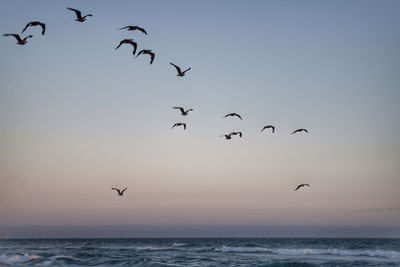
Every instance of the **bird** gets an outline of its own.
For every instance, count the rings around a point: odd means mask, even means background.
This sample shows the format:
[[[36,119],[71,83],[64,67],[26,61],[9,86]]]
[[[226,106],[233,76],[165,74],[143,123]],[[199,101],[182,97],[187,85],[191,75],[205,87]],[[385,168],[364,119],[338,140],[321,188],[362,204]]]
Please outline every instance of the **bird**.
[[[193,111],[193,109],[189,109],[185,111],[184,108],[180,107],[171,107],[174,109],[179,109],[181,113],[181,115],[186,116],[189,114],[189,111]]]
[[[242,132],[231,132],[230,135],[239,135],[240,139],[242,136]]]
[[[232,138],[231,134],[225,134],[227,135],[222,135],[219,137],[225,137],[225,139],[230,140]]]
[[[266,129],[269,128],[273,129],[272,130],[272,133],[274,133],[275,129],[275,127],[271,125],[266,125],[268,126],[264,126],[262,130],[261,131],[261,132]]]
[[[2,35],[6,37],[8,36],[12,36],[16,38],[17,42],[17,44],[21,45],[25,45],[27,43],[27,39],[30,38],[34,37],[32,36],[34,35],[30,35],[24,38],[25,39],[21,39],[21,37],[17,34],[4,34]]]
[[[138,26],[126,26],[124,27],[119,29],[119,30],[123,30],[125,29],[129,31],[139,30],[140,31],[147,35],[147,33],[144,28],[142,28]]]
[[[137,55],[135,58],[142,54],[147,54],[151,56],[151,59],[150,64],[152,64],[155,57],[154,51],[153,53],[152,50],[141,50]]]
[[[306,186],[310,187],[310,185],[308,184],[301,184],[299,185],[298,185],[294,191],[296,191],[300,188]]]
[[[180,67],[170,62],[171,65],[175,67],[178,73],[177,76],[181,77],[185,76],[185,73],[190,70],[192,69],[190,67],[184,71],[182,72]]]
[[[121,191],[120,189],[116,188],[111,188],[112,190],[116,190],[117,191],[119,196],[123,196],[124,192],[128,189],[126,187],[125,189]]]
[[[231,133],[219,136],[222,137],[226,137],[224,138],[228,140],[232,139],[232,135],[239,135],[239,137],[242,137],[242,132],[231,132]]]
[[[78,18],[74,21],[82,22],[86,21],[86,17],[93,16],[92,14],[88,14],[82,17],[81,11],[80,11],[76,9],[71,8],[67,8],[67,9],[75,12],[77,17]]]
[[[229,116],[236,116],[242,120],[242,118],[239,114],[235,113],[230,113],[222,117],[225,118]]]
[[[172,127],[171,129],[175,128],[173,127],[183,126],[185,131],[186,129],[186,123],[175,123]]]
[[[302,128],[298,129],[291,133],[293,134],[299,132],[303,132],[303,131],[307,133],[308,133],[308,130]]]
[[[46,26],[45,24],[40,22],[41,21],[32,21],[34,22],[29,22],[22,31],[23,34],[24,32],[28,27],[35,26],[41,26],[42,30],[42,35],[45,35]]]
[[[132,40],[134,39],[124,39],[124,41],[123,39],[115,49],[117,49],[123,44],[130,44],[132,45],[134,49],[133,51],[133,55],[135,55],[137,48],[137,43]]]

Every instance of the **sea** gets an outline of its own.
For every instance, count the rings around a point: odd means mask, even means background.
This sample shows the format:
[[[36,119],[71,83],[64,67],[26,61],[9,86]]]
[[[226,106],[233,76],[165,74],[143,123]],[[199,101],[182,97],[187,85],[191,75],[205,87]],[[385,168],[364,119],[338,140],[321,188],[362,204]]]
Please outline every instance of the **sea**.
[[[284,266],[294,267],[301,266],[400,266],[400,239],[317,239],[309,238],[305,239],[273,238],[188,238],[176,239],[172,238],[152,239],[109,239],[8,239],[0,240],[0,266],[147,266],[151,267],[176,266],[269,266],[273,267]]]

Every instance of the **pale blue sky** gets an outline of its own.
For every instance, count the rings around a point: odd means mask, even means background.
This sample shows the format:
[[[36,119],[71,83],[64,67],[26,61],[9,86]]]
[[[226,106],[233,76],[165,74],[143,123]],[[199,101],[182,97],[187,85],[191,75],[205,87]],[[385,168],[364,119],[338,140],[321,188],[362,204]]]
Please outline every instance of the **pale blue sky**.
[[[157,222],[161,225],[238,225],[250,228],[254,225],[332,226],[399,226],[400,150],[400,89],[400,2],[395,1],[36,1],[0,1],[0,33],[20,33],[28,21],[39,20],[47,24],[46,36],[41,36],[38,28],[30,28],[25,33],[34,35],[25,47],[17,46],[14,38],[0,36],[0,207],[0,225],[140,225]],[[147,56],[133,57],[131,47],[115,48],[123,38],[135,38],[139,49],[153,49],[157,56],[152,66]],[[65,7],[76,8],[93,15],[84,23],[74,22],[75,14]],[[244,138],[227,142],[218,136],[234,130],[243,130]],[[116,199],[109,186],[129,186],[125,199]],[[125,25],[140,25],[150,34],[116,30]],[[186,119],[170,108],[177,105],[195,109]],[[169,62],[192,69],[181,79]],[[304,181],[313,185],[310,189],[293,194],[293,186]],[[276,126],[276,134],[258,133],[267,122]],[[309,135],[290,136],[290,132],[299,127],[310,129]],[[187,131],[169,129],[177,121],[187,121]],[[244,121],[220,118],[228,112],[238,112]]]

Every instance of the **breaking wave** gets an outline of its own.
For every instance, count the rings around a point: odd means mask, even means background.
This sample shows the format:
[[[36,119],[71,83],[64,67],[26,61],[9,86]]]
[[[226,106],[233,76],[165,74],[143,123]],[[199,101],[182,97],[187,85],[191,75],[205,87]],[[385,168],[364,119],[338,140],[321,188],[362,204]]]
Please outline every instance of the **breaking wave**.
[[[329,249],[314,249],[310,248],[298,249],[290,249],[286,248],[278,249],[259,247],[236,247],[223,246],[223,247],[214,249],[215,251],[226,252],[249,253],[266,253],[282,255],[326,255],[349,256],[357,256],[378,257],[394,259],[400,259],[400,252],[396,251],[370,250],[351,250]]]
[[[27,262],[36,260],[40,259],[40,256],[36,255],[22,254],[18,254],[10,255],[2,254],[4,255],[0,255],[0,264],[15,264]]]

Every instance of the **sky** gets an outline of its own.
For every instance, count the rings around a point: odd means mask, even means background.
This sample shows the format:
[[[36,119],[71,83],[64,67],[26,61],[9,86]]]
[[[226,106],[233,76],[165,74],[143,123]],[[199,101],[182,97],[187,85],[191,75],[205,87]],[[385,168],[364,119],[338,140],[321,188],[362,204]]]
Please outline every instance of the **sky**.
[[[122,236],[121,229],[129,229],[128,236],[284,236],[301,232],[301,236],[371,236],[400,237],[400,89],[400,1],[222,1],[4,1],[0,2],[0,33],[20,33],[28,22],[38,20],[46,23],[46,35],[42,36],[38,27],[30,27],[23,35],[33,34],[26,46],[19,46],[13,37],[0,37],[0,231],[9,237]],[[152,49],[156,55],[152,66],[147,55],[134,58],[131,46],[116,47],[124,38],[133,38],[138,44],[138,49]],[[83,23],[74,21],[76,15],[65,7],[71,7],[94,15]],[[185,77],[178,77],[170,62],[191,69]],[[126,25],[143,26],[148,34],[117,29]],[[243,137],[225,140],[219,136],[233,131],[243,131]],[[182,117],[173,105],[195,109],[189,116]],[[111,187],[128,188],[123,198],[118,197]],[[259,131],[268,123],[276,126],[275,133]],[[176,122],[187,122],[187,130],[170,128]],[[243,119],[221,117],[230,112],[239,113]],[[308,183],[312,187],[293,192],[299,183]],[[297,128],[307,128],[309,133],[289,134]]]

